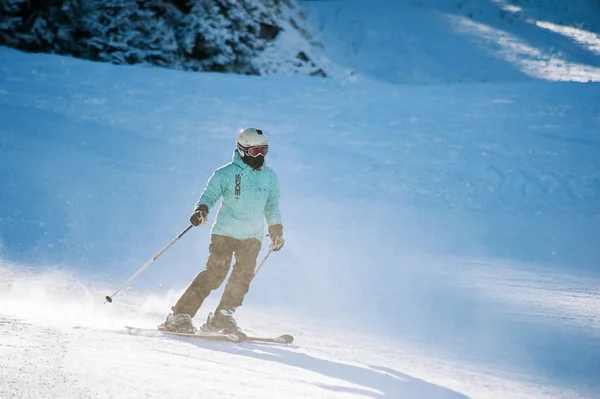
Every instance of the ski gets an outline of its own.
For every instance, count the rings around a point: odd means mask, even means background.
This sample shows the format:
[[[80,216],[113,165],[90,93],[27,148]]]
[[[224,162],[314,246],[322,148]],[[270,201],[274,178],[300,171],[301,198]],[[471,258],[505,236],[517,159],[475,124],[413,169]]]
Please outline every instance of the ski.
[[[180,333],[163,330],[146,328],[141,328],[129,326],[125,326],[129,333],[133,335],[152,336],[156,337],[167,336],[176,336],[196,338],[207,340],[218,341],[241,342],[243,338],[236,334],[225,334],[208,332],[198,331],[194,333]]]
[[[294,337],[288,334],[282,335],[278,337],[267,337],[249,336],[241,331],[236,334],[242,337],[243,341],[256,342],[268,343],[289,344],[294,341]],[[221,332],[213,330],[213,320],[214,314],[209,311],[206,321],[204,325],[200,327],[200,331],[220,334]]]
[[[294,340],[293,335],[286,334],[276,337],[265,337],[251,336],[245,335],[244,341],[250,342],[265,343],[291,344]]]
[[[198,330],[193,333],[180,333],[157,329],[141,328],[130,326],[125,326],[128,332],[133,335],[152,336],[158,337],[163,336],[175,336],[193,338],[215,341],[234,342],[250,342],[263,343],[286,344],[291,344],[294,340],[293,336],[286,334],[276,337],[271,337],[249,336],[241,332],[231,334],[227,334],[216,332],[211,332]]]

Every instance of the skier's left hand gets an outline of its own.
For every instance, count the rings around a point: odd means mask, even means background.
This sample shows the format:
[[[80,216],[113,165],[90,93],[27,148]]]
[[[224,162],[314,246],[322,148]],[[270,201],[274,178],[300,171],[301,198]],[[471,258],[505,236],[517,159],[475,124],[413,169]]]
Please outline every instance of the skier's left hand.
[[[279,251],[284,245],[283,230],[283,226],[280,224],[277,224],[269,226],[269,235],[271,239],[270,249],[273,251]]]

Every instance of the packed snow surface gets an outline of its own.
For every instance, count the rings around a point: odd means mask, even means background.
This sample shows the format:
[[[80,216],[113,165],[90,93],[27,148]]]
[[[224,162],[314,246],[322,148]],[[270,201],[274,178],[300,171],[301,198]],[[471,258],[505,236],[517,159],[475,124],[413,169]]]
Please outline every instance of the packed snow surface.
[[[534,2],[465,1],[458,11],[455,2],[396,2],[375,0],[371,9],[357,1],[304,3],[326,52],[342,72],[336,78],[252,77],[109,65],[56,56],[26,54],[0,47],[0,398],[137,398],[141,397],[268,398],[400,398],[404,399],[513,398],[600,398],[600,128],[599,43],[591,9],[573,7],[563,18]],[[246,126],[261,127],[269,137],[268,163],[279,175],[286,245],[266,261],[236,317],[246,332],[263,335],[294,334],[293,346],[209,342],[190,339],[128,335],[123,326],[153,327],[162,322],[184,288],[203,267],[208,252],[209,228],[193,228],[107,305],[104,300],[187,226],[190,212],[213,170],[231,160],[237,131]],[[194,321],[199,325],[219,300],[220,289],[211,296]]]

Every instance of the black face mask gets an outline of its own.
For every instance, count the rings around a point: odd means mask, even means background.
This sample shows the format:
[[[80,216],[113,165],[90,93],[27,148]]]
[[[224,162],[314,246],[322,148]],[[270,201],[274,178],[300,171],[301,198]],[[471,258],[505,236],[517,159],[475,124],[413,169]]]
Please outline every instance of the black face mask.
[[[252,168],[256,170],[260,170],[264,163],[265,157],[263,156],[252,157],[247,155],[243,157],[242,158],[243,162],[250,166]]]

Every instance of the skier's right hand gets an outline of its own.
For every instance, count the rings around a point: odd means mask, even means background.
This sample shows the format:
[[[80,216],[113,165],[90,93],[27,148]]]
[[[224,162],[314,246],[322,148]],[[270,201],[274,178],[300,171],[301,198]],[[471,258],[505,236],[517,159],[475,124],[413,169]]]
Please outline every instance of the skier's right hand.
[[[205,224],[206,223],[209,211],[207,205],[201,204],[195,208],[195,209],[193,213],[190,218],[190,221],[193,226],[200,226]]]

